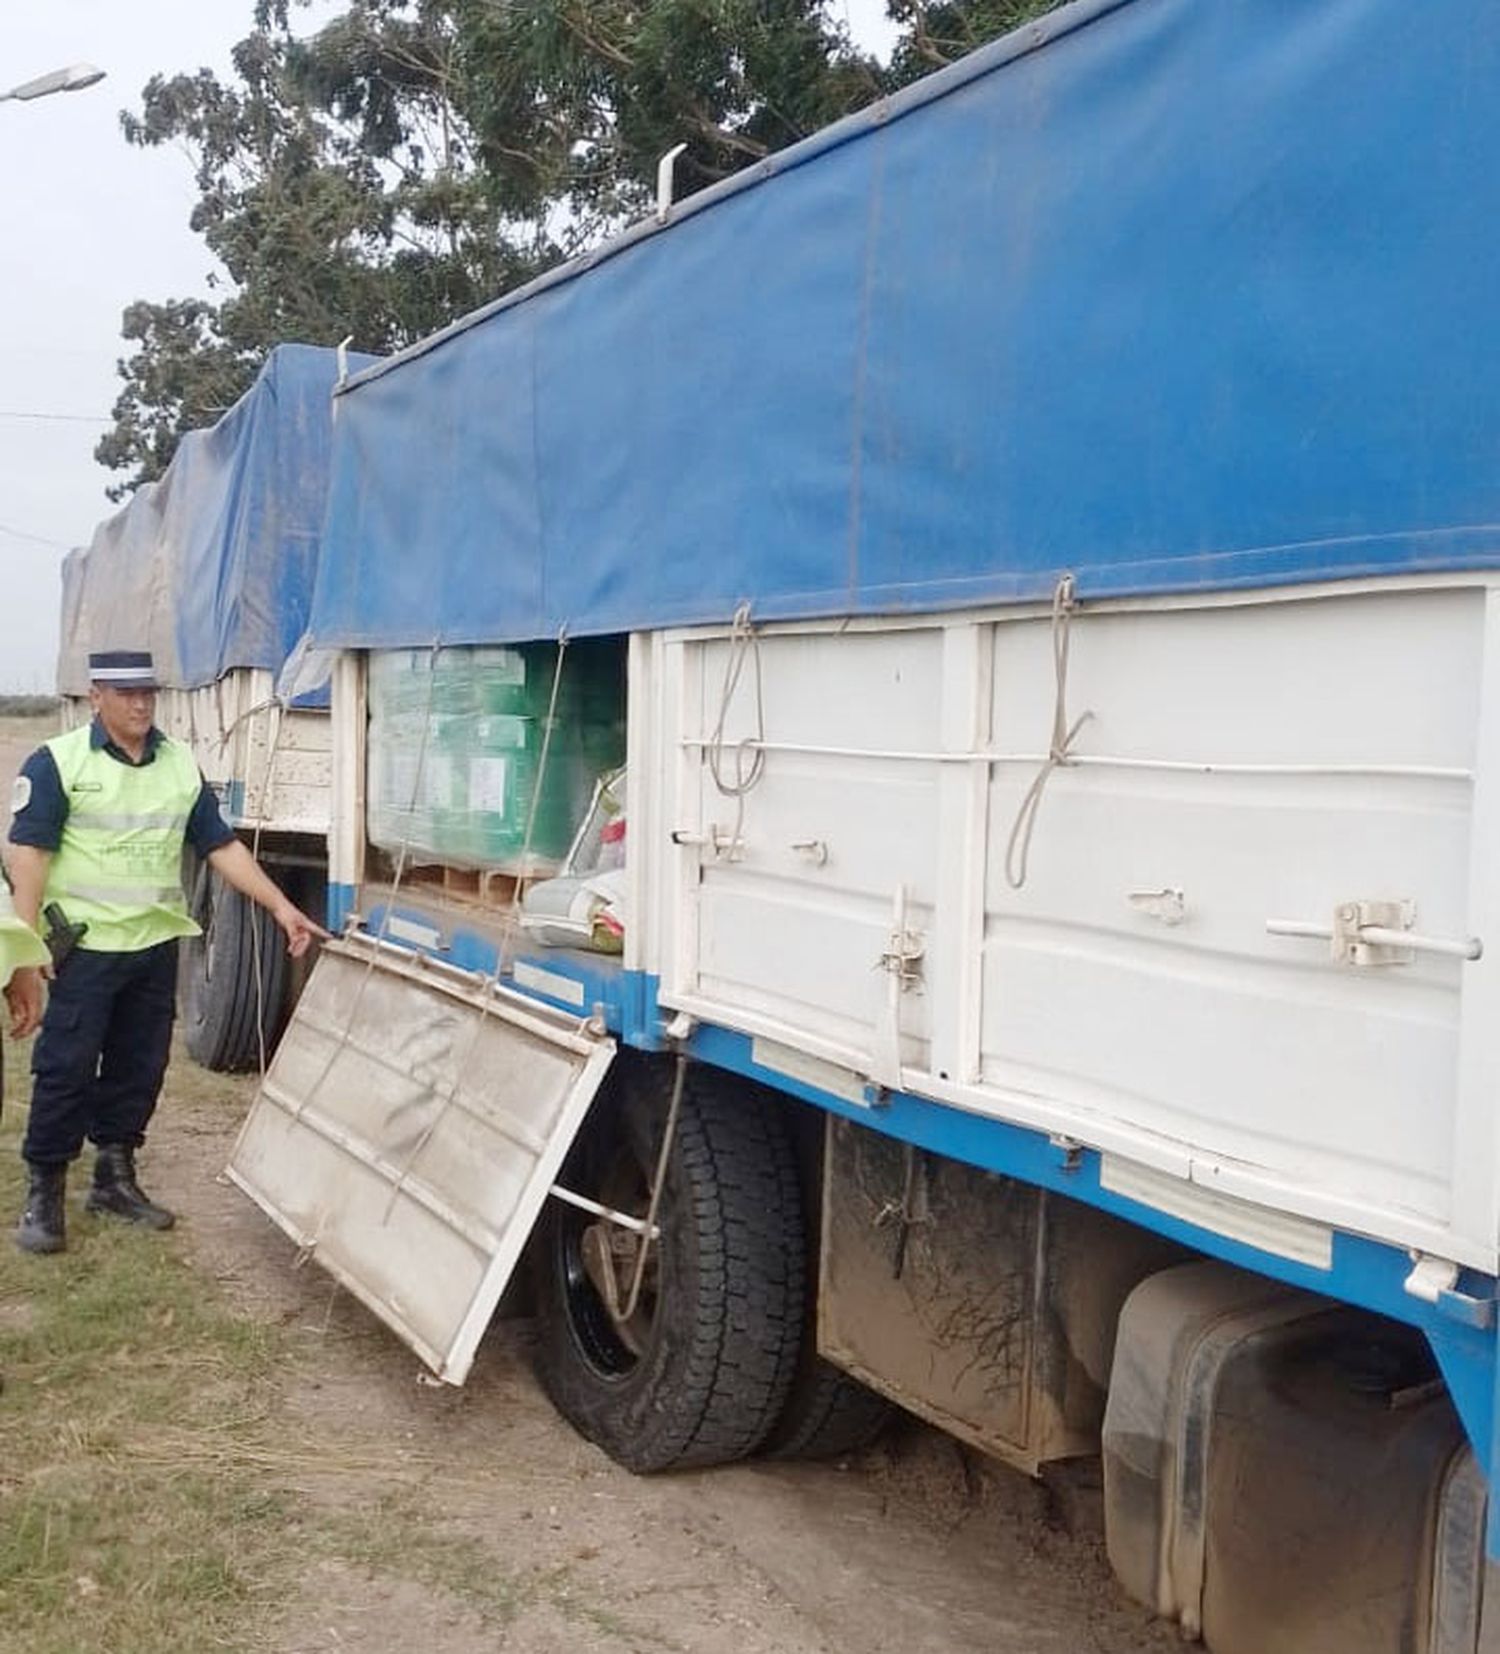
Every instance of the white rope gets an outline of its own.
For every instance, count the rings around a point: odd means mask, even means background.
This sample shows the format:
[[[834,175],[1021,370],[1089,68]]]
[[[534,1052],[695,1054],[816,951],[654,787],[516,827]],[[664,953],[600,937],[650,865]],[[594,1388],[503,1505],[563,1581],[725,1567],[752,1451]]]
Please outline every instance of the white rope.
[[[497,982],[503,971],[507,945],[519,923],[524,886],[529,872],[534,830],[547,773],[568,638],[566,627],[559,630],[553,678],[532,796],[529,804],[518,873],[513,891],[508,924],[502,927],[491,980]]]
[[[221,755],[227,747],[230,738],[242,723],[264,711],[281,706],[281,700],[274,691],[271,695],[247,707],[223,728],[218,740],[218,745]]]
[[[266,1022],[264,998],[262,925],[254,904],[247,901],[247,912],[251,928],[252,958],[256,992],[256,1022],[259,1074],[263,1081],[267,1071]],[[279,702],[273,701],[277,716],[268,749],[266,765],[252,837],[251,856],[259,864],[262,832],[271,794],[272,779],[285,721],[285,714]]]
[[[716,724],[704,752],[715,788],[723,796],[736,800],[736,814],[730,852],[733,857],[739,844],[744,819],[745,799],[763,777],[766,760],[764,745],[765,725],[762,660],[759,637],[752,625],[750,605],[744,602],[734,611]],[[733,755],[733,776],[725,776],[725,730],[730,711],[737,694],[747,659],[752,660],[754,671],[754,724],[752,732],[728,749]]]
[[[657,1219],[667,1180],[669,1162],[675,1139],[685,1084],[687,1057],[678,1051],[668,1112],[658,1153],[639,1247],[635,1261],[630,1289],[625,1303],[614,1316],[618,1325],[625,1328],[635,1315],[644,1283],[652,1239],[658,1234]]]
[[[493,969],[484,977],[478,1017],[474,1019],[466,1045],[434,1113],[410,1149],[392,1184],[384,1216],[388,1220],[414,1163],[461,1092],[485,1024],[491,1015],[491,998],[504,967],[506,935],[503,931]],[[430,666],[427,700],[407,822],[399,848],[392,882],[376,940],[384,943],[404,875],[411,839],[409,826],[421,794],[433,700],[436,661],[440,646],[434,644]],[[541,792],[546,778],[567,642],[566,631],[560,633],[548,710],[522,851],[522,876],[528,863]],[[298,1119],[320,1094],[341,1054],[349,1045],[366,989],[374,973],[378,952],[372,949],[342,1028],[317,1077],[292,1113]],[[519,901],[522,880],[518,878],[513,908]]]
[[[1019,889],[1026,883],[1030,847],[1042,799],[1053,771],[1072,762],[1072,746],[1081,728],[1093,717],[1092,711],[1085,711],[1070,726],[1067,719],[1066,701],[1070,643],[1070,620],[1076,604],[1074,576],[1068,572],[1058,580],[1052,600],[1052,644],[1055,680],[1053,724],[1049,751],[1023,798],[1007,844],[1005,860],[1005,878],[1012,889]]]
[[[403,878],[410,841],[411,826],[422,792],[429,730],[435,693],[436,664],[442,645],[434,642],[430,651],[427,692],[410,800],[389,895],[376,940],[384,942]],[[318,1097],[334,1065],[349,1043],[369,982],[373,976],[377,954],[373,949],[355,993],[341,1032],[314,1082],[292,1113],[296,1121]],[[360,831],[364,832],[364,823],[360,822]]]
[[[405,812],[405,820],[392,879],[391,894],[382,918],[378,938],[384,941],[391,918],[396,897],[404,877],[412,841],[412,827],[422,795],[437,676],[437,661],[443,647],[436,643],[431,647],[427,678],[427,690],[409,805]]]
[[[455,1067],[453,1079],[431,1117],[406,1156],[392,1185],[382,1221],[388,1220],[413,1165],[461,1093],[485,1025],[492,1013],[493,995],[504,969],[508,942],[517,927],[524,880],[529,864],[535,822],[545,781],[568,640],[565,627],[559,633],[549,703],[523,841],[519,871],[513,892],[509,923],[502,925],[493,968],[482,980],[479,1016],[473,1020],[467,1044]]]

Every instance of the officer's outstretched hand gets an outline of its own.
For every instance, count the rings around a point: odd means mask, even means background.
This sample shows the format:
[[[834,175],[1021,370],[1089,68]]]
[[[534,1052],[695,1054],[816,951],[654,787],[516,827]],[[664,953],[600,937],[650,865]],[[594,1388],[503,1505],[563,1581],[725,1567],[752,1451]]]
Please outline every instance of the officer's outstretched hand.
[[[273,909],[273,916],[287,938],[288,952],[292,958],[300,958],[307,952],[315,939],[328,940],[329,933],[289,901]]]
[[[42,1019],[44,1000],[43,977],[39,967],[22,967],[15,970],[4,990],[4,997],[10,1013],[10,1035],[16,1039],[25,1038],[36,1030]]]

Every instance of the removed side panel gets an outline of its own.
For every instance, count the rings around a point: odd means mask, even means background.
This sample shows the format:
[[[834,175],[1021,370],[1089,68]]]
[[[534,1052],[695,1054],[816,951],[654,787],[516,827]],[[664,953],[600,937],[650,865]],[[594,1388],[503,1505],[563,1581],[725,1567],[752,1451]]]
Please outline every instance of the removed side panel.
[[[228,1173],[292,1238],[397,1333],[442,1379],[461,1383],[560,1166],[614,1055],[614,1044],[571,1018],[551,1012],[474,976],[358,935],[325,946],[235,1146]]]

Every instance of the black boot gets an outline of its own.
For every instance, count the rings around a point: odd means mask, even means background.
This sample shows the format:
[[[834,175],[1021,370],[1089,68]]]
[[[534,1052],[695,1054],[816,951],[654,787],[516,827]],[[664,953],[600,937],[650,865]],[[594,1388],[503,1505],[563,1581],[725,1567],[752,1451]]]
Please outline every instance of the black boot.
[[[136,1179],[133,1149],[125,1145],[111,1144],[98,1147],[93,1185],[85,1201],[86,1211],[116,1216],[133,1223],[160,1230],[171,1229],[177,1220],[172,1212],[150,1200],[141,1189]]]
[[[67,1170],[66,1165],[56,1166],[31,1165],[27,1203],[16,1232],[16,1243],[22,1250],[33,1253],[56,1253],[64,1250],[66,1242],[65,1231],[64,1198]]]

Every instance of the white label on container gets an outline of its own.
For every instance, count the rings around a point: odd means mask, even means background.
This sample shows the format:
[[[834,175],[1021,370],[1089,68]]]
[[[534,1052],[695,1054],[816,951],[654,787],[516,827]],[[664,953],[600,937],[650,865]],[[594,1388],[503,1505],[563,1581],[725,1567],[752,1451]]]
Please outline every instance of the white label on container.
[[[513,978],[518,986],[582,1009],[585,1004],[585,987],[583,983],[548,970],[518,961],[514,967]]]
[[[508,762],[504,757],[477,757],[471,761],[469,779],[469,807],[473,810],[500,814],[504,812],[506,803]]]

